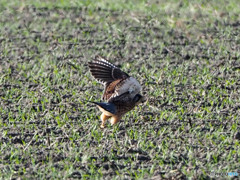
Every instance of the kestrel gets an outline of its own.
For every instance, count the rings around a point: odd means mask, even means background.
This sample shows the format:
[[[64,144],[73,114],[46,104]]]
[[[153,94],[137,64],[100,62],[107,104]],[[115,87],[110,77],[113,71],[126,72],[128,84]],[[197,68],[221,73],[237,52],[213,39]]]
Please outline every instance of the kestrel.
[[[101,116],[102,123],[101,124],[101,128],[104,128],[105,122],[111,117],[111,124],[113,125],[120,121],[121,117],[129,111],[131,110],[137,105],[146,101],[145,97],[139,94],[141,90],[141,86],[137,80],[126,73],[122,71],[117,67],[101,57],[97,56],[93,62],[89,62],[88,64],[91,73],[96,80],[104,84],[104,92],[102,98],[103,102],[91,102],[97,105],[102,113]]]

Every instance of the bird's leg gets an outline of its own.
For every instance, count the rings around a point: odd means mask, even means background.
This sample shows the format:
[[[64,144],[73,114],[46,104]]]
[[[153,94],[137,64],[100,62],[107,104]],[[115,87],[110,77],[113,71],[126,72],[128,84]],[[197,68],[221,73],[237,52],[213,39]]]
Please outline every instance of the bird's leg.
[[[117,123],[121,118],[122,117],[116,116],[112,116],[111,121],[112,126],[113,125]]]
[[[112,116],[107,116],[107,115],[103,113],[102,112],[101,117],[102,122],[100,127],[103,128],[104,128],[104,127],[106,120],[110,118]]]

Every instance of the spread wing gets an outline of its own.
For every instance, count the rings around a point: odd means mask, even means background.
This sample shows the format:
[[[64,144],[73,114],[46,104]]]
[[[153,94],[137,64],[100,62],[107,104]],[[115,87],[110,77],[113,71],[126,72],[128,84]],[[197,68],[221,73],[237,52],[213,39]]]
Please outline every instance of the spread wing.
[[[114,81],[120,79],[124,79],[130,76],[126,73],[122,71],[117,67],[114,65],[110,63],[106,60],[99,56],[97,56],[95,60],[93,62],[89,62],[88,65],[90,69],[90,71],[94,78],[100,82],[106,85],[107,84],[109,84]]]
[[[106,60],[98,56],[97,56],[95,60],[93,62],[89,62],[88,66],[89,64],[90,71],[94,78],[105,85],[104,93],[102,97],[103,100],[109,101],[114,97],[120,96],[122,94],[129,91],[132,99],[136,94],[140,92],[141,88],[141,87],[139,83],[135,78],[131,77],[126,73],[122,71],[117,67]]]

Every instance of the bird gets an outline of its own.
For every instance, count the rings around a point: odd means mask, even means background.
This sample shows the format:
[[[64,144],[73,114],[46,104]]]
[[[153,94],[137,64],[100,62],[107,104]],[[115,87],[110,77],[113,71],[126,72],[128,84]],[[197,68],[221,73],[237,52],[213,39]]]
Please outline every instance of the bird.
[[[124,115],[131,110],[136,106],[142,103],[146,102],[147,98],[140,94],[141,86],[139,82],[133,77],[124,72],[119,68],[100,56],[96,56],[94,60],[88,63],[88,66],[92,75],[96,80],[104,85],[104,91],[102,97],[102,102],[90,102],[96,104],[102,113],[100,117],[102,122],[100,127],[103,128],[105,127],[105,122],[111,118],[110,123],[113,125],[120,121],[123,116]]]

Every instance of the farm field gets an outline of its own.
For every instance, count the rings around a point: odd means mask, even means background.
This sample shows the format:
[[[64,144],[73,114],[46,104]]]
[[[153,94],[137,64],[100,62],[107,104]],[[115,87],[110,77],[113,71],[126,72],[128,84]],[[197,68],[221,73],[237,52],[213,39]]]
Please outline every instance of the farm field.
[[[240,38],[240,5],[237,0],[185,1],[169,0],[143,1],[90,1],[35,1],[31,0],[21,1],[14,0],[10,1],[2,0],[0,6],[0,179],[146,179],[205,179],[221,177],[223,179],[232,178],[226,173],[235,172],[240,176]],[[89,71],[87,64],[97,55],[101,55],[138,80],[143,88],[142,93],[148,97],[148,101],[126,114],[115,127],[107,123],[105,129],[100,128],[100,112],[97,107],[87,101],[101,101],[103,86],[95,81]]]

